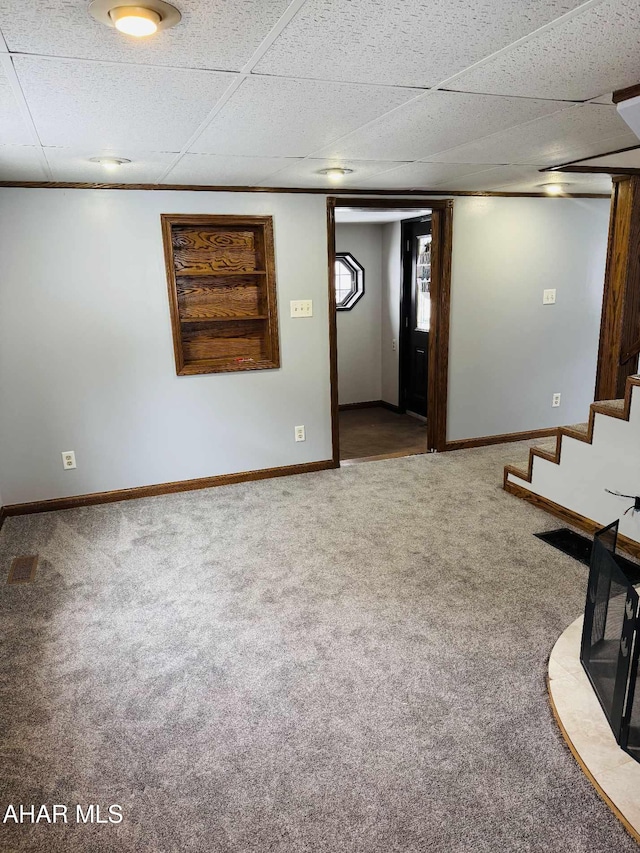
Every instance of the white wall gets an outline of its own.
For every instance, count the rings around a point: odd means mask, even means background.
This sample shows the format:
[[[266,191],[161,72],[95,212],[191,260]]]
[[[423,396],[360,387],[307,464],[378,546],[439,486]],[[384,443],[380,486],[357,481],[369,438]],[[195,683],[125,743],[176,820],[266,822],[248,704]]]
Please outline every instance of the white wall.
[[[607,199],[561,199],[480,197],[455,199],[454,206],[448,420],[448,440],[508,433],[586,421],[594,390],[610,204]],[[557,304],[542,306],[543,289],[557,288]],[[562,393],[561,408],[550,408],[553,392]]]
[[[0,283],[0,461],[3,501],[8,504],[329,459],[331,455],[328,328],[328,293],[325,197],[292,194],[4,189],[0,191],[2,273]],[[273,214],[274,220],[282,369],[200,376],[176,376],[160,224],[160,213]],[[313,298],[313,318],[292,320],[289,315],[289,299]],[[75,449],[78,467],[75,471],[63,471],[60,452]],[[294,443],[294,425],[306,424],[307,442]]]
[[[640,515],[632,512],[624,514],[634,500],[607,494],[606,489],[634,496],[638,491],[638,471],[640,467],[640,387],[634,387],[629,421],[596,413],[592,445],[563,435],[561,457],[558,465],[538,457],[534,459],[531,483],[509,474],[509,481],[605,526],[616,519],[620,520],[620,533],[640,543]]]
[[[382,226],[375,224],[336,224],[336,252],[350,252],[365,269],[365,294],[350,311],[337,311],[337,334],[339,393],[339,404],[374,401],[381,400],[381,254]]]
[[[401,222],[394,222],[382,226],[382,305],[381,328],[381,364],[382,368],[381,385],[381,399],[394,405],[399,405],[399,367],[400,309],[402,282],[401,243]],[[393,340],[397,341],[395,352],[392,345]]]

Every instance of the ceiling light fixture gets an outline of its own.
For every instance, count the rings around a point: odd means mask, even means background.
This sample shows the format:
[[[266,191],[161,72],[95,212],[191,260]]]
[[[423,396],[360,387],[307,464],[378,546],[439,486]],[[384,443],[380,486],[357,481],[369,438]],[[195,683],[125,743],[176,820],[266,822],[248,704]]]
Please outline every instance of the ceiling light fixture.
[[[568,185],[565,183],[554,183],[556,182],[540,185],[544,192],[549,195],[560,195],[566,193],[567,187]]]
[[[107,157],[98,157],[90,158],[90,162],[99,164],[108,170],[112,171],[123,165],[131,163],[131,160],[125,158],[111,157],[105,156]]]
[[[89,7],[89,12],[95,19],[106,25],[117,28],[121,32],[136,37],[145,37],[151,35],[160,30],[174,26],[181,21],[181,14],[178,9],[162,0],[145,0],[144,6],[133,6],[119,3],[115,0],[93,0]]]
[[[319,171],[319,174],[326,175],[330,181],[335,182],[339,182],[345,175],[352,174],[354,170],[346,168],[340,167],[331,167]]]

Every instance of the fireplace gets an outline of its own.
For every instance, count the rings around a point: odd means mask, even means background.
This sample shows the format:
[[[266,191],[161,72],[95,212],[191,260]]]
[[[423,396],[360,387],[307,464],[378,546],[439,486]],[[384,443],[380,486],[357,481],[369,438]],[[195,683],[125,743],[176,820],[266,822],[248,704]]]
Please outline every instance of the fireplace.
[[[640,762],[640,689],[638,685],[638,663],[640,652],[640,625],[639,596],[624,568],[625,562],[616,556],[617,521],[595,533],[591,559],[580,657],[582,665],[591,683],[618,743],[627,753]],[[637,701],[634,707],[634,697],[637,693]]]

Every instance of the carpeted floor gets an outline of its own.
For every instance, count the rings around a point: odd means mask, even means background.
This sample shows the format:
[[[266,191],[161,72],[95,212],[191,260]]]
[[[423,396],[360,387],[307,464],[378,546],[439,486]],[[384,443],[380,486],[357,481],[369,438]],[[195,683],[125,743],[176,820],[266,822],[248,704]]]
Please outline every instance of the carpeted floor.
[[[556,637],[583,609],[586,568],[531,535],[558,525],[546,515],[501,491],[502,464],[524,458],[526,446],[513,445],[372,463],[322,473],[9,520],[0,535],[0,564],[5,570],[13,554],[38,551],[42,558],[35,585],[2,588],[0,804],[68,804],[68,825],[0,826],[2,851],[181,853],[519,853],[627,853],[637,848],[579,770],[552,720],[545,688],[546,660]],[[121,824],[75,825],[75,804],[122,805]]]

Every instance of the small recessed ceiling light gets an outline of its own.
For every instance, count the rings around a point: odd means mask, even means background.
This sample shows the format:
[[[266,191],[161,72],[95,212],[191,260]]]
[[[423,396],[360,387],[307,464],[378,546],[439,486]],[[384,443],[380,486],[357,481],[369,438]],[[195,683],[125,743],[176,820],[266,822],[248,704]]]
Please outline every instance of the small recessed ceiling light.
[[[353,171],[355,170],[341,167],[333,167],[320,170],[319,173],[327,176],[331,182],[339,182],[345,175],[353,173]]]
[[[99,164],[108,170],[114,170],[123,165],[131,162],[130,159],[113,157],[96,157],[90,158],[90,162]]]
[[[552,181],[548,183],[540,184],[539,188],[543,190],[546,194],[551,195],[559,195],[566,194],[568,190],[569,184],[565,182]]]
[[[178,9],[162,0],[145,0],[144,6],[133,6],[120,3],[116,0],[93,0],[89,7],[89,11],[95,19],[124,33],[136,37],[143,37],[151,35],[159,30],[175,26],[181,19],[181,14]]]

